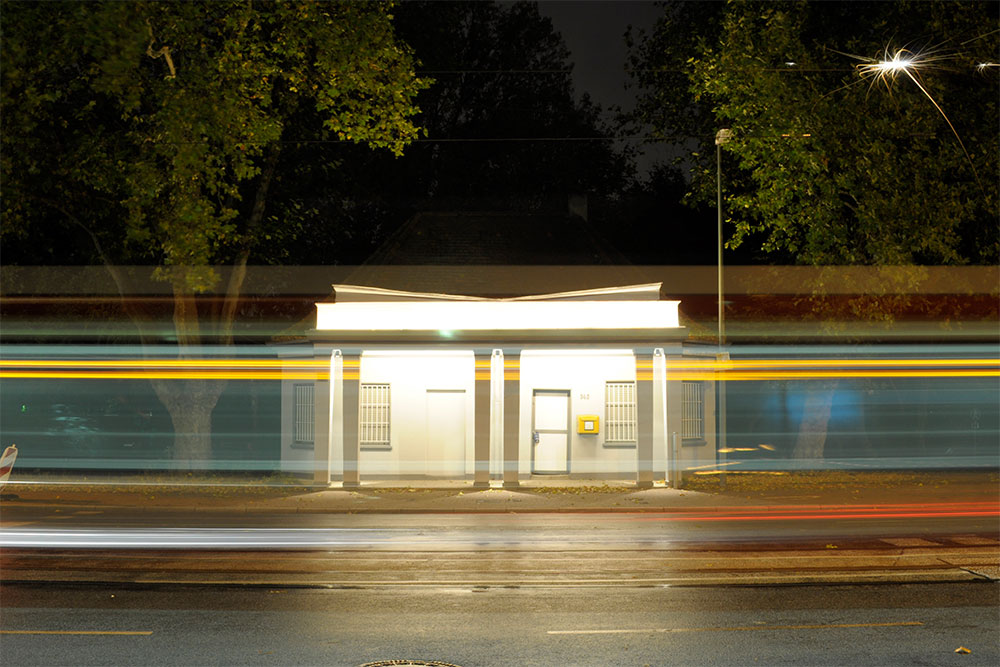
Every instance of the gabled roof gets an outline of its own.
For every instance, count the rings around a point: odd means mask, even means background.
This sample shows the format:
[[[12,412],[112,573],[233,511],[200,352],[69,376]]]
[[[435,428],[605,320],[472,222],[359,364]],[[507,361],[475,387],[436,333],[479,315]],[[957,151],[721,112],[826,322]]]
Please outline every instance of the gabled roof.
[[[657,282],[638,285],[579,290],[546,294],[537,294],[512,297],[491,298],[451,294],[418,292],[355,285],[333,284],[334,302],[341,303],[355,302],[436,301],[610,301],[654,301],[662,299],[661,289],[662,283]]]
[[[679,325],[678,301],[660,298],[660,282],[640,285],[584,290],[510,298],[488,298],[446,294],[412,292],[350,285],[334,285],[335,300],[317,303],[316,327],[310,336],[315,339],[354,343],[417,342],[424,344],[521,343],[602,343],[679,341],[685,337],[687,330]]]

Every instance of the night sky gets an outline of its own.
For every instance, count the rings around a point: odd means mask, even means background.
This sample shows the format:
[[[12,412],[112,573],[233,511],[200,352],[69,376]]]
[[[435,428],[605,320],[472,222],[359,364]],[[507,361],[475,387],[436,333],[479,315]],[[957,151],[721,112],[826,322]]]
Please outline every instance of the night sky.
[[[650,30],[663,9],[648,0],[597,0],[589,1],[573,0],[553,1],[538,2],[540,14],[550,18],[556,30],[560,32],[572,54],[574,65],[574,84],[577,94],[588,92],[594,100],[606,108],[615,104],[629,109],[635,96],[624,88],[627,78],[624,70],[627,53],[624,40],[625,33],[630,25],[637,29]]]
[[[540,13],[552,20],[554,28],[562,34],[574,64],[573,77],[574,88],[578,96],[586,92],[607,111],[615,105],[627,111],[635,104],[635,89],[625,90],[628,77],[625,68],[627,53],[624,36],[630,25],[636,30],[650,31],[664,9],[651,0],[549,0],[538,3]],[[646,173],[655,162],[669,161],[677,152],[669,147],[646,144],[642,148],[642,153],[637,162],[640,173]],[[610,120],[610,112],[604,115]]]

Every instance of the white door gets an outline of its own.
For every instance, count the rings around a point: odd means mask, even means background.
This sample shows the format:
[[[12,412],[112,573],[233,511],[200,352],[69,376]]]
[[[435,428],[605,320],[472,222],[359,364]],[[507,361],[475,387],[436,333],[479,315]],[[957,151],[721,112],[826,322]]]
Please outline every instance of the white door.
[[[535,390],[534,395],[532,438],[533,442],[532,473],[568,473],[569,417],[569,391]]]
[[[464,390],[427,390],[427,466],[426,473],[432,475],[454,475],[461,476],[465,475],[466,453],[466,403]]]

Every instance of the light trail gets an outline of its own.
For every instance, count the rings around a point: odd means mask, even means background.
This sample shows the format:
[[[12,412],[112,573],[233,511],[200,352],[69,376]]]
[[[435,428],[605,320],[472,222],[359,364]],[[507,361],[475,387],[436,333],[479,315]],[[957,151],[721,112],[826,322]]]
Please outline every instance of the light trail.
[[[472,549],[507,547],[582,546],[591,549],[609,545],[607,536],[586,531],[580,535],[576,530],[539,533],[535,531],[455,533],[450,529],[440,532],[417,528],[158,528],[72,529],[17,526],[0,530],[0,548],[161,549],[275,549],[298,548],[418,550],[427,548]],[[729,508],[725,511],[691,510],[667,515],[632,512],[608,514],[619,520],[668,523],[814,522],[820,520],[848,521],[1000,517],[1000,503],[957,503],[887,506],[783,506],[752,508]],[[672,544],[678,540],[649,536],[653,542]],[[593,522],[593,514],[568,516]],[[498,515],[516,523],[520,519],[505,512]]]
[[[667,517],[647,517],[642,520],[652,521],[681,522],[705,521],[714,522],[771,521],[842,519],[886,519],[919,518],[994,517],[1000,517],[1000,510],[983,510],[985,511],[927,512],[894,512],[842,513],[820,512],[810,514],[806,513],[773,514],[769,515],[714,515]]]
[[[966,501],[964,502],[879,504],[869,505],[777,505],[752,508],[742,508],[734,506],[719,507],[709,512],[695,510],[676,515],[660,517],[642,516],[639,520],[650,521],[706,521],[717,522],[851,519],[947,518],[964,517],[1000,517],[1000,501]]]
[[[329,365],[315,360],[218,359],[2,359],[0,363],[0,378],[15,379],[110,379],[221,380],[305,380],[324,381],[329,379]],[[667,361],[667,372],[674,379],[741,381],[865,378],[975,378],[1000,377],[1000,360],[977,358],[945,359],[751,359],[691,361]],[[358,379],[360,373],[359,362],[344,361],[345,379]],[[519,362],[506,362],[505,374],[519,372]],[[636,363],[637,373],[652,371],[652,363]]]

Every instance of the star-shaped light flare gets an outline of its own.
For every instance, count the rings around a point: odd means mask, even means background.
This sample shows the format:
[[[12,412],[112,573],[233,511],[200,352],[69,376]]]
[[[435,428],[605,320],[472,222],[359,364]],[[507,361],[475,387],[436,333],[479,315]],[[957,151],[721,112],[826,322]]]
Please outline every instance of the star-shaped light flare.
[[[945,112],[920,80],[920,71],[935,66],[938,62],[949,59],[949,55],[939,54],[929,51],[922,53],[912,52],[902,47],[891,53],[887,46],[881,59],[864,59],[869,61],[857,66],[861,77],[872,79],[872,86],[879,82],[883,83],[891,90],[892,85],[901,74],[909,78],[936,108],[944,119],[955,136],[971,167],[976,180],[982,190],[983,186],[970,155],[957,131]]]
[[[888,86],[895,82],[900,74],[904,74],[918,85],[925,94],[927,93],[923,86],[917,81],[920,71],[935,67],[941,62],[954,57],[932,51],[914,52],[902,47],[892,52],[887,46],[881,58],[858,58],[867,61],[857,66],[862,78],[871,78],[873,85],[880,82]]]

